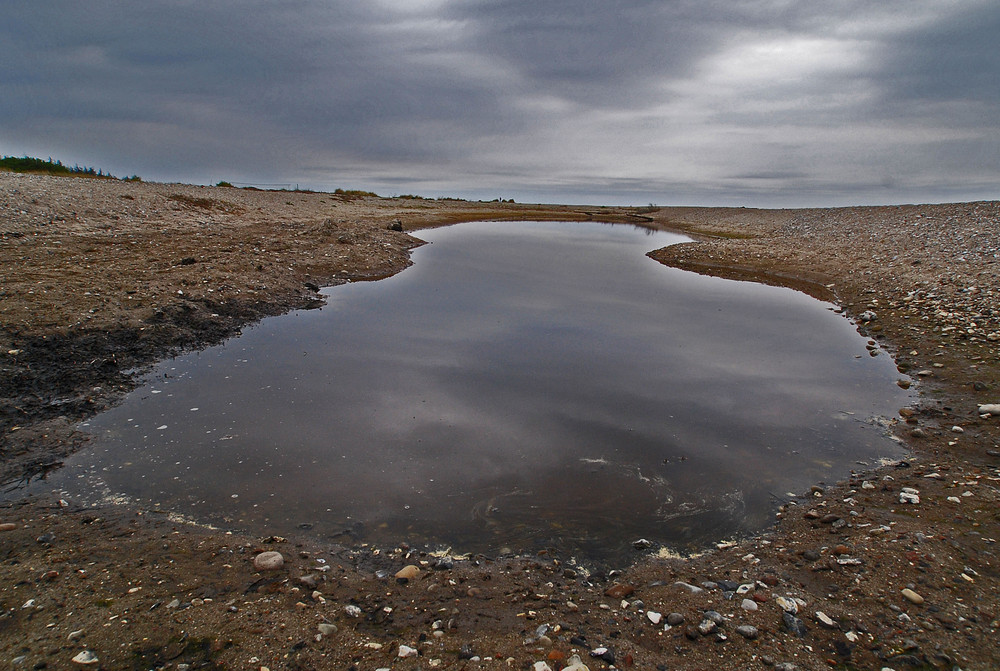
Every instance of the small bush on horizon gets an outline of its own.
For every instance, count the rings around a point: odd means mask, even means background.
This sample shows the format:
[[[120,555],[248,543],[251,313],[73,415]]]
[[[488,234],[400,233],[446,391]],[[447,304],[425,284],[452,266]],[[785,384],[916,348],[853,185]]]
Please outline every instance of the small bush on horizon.
[[[216,186],[219,187],[234,188],[234,185],[228,181],[222,180],[217,183]]]
[[[345,190],[338,187],[334,192],[335,195],[350,197],[379,197],[377,193],[361,190]]]

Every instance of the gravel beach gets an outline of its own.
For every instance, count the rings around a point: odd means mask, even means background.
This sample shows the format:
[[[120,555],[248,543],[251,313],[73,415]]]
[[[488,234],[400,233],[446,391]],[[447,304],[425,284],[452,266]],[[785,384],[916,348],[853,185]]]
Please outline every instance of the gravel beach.
[[[7,492],[0,513],[0,664],[27,669],[535,669],[819,669],[1000,668],[1000,571],[996,540],[1000,531],[1000,330],[1000,202],[788,210],[729,208],[603,208],[380,198],[355,194],[284,192],[0,173],[0,470]],[[873,355],[894,357],[902,385],[914,384],[920,401],[901,409],[888,428],[909,451],[902,462],[862,466],[840,482],[817,483],[777,508],[773,527],[752,538],[729,540],[694,557],[676,557],[637,540],[633,564],[593,567],[550,551],[531,556],[433,555],[401,538],[393,547],[241,535],[238,530],[204,528],[160,512],[113,504],[88,508],[54,497],[19,497],[17,483],[43,476],[86,442],[73,427],[133,389],[136,372],[171,354],[220,342],[260,318],[316,303],[320,286],[389,276],[407,266],[419,228],[484,218],[625,221],[684,232],[694,241],[650,253],[663,264],[705,274],[788,286],[835,303],[868,339]]]

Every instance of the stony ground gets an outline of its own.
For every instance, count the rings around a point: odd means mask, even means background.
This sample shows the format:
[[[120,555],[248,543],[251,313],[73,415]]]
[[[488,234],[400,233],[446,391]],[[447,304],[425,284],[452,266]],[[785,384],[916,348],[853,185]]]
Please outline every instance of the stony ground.
[[[775,528],[690,558],[661,558],[639,545],[632,566],[594,568],[548,552],[530,557],[438,557],[399,542],[395,547],[342,546],[305,539],[253,538],[186,525],[160,513],[116,507],[80,509],[73,502],[8,494],[0,511],[0,661],[14,668],[195,669],[428,669],[562,669],[580,661],[591,668],[990,669],[1000,666],[997,538],[1000,533],[1000,418],[978,413],[979,405],[1000,403],[1000,207],[999,203],[788,211],[664,208],[657,212],[345,197],[0,174],[0,437],[5,483],[40,475],[81,444],[72,424],[109,404],[132,383],[129,373],[175,350],[216,342],[254,319],[316,301],[315,286],[387,275],[406,266],[414,227],[481,218],[630,219],[689,232],[696,242],[653,253],[662,262],[705,273],[790,285],[839,302],[870,338],[873,352],[891,352],[919,386],[921,403],[901,410],[896,432],[913,453],[908,460],[805,491],[778,511]],[[265,552],[280,552],[284,565],[270,570],[253,564]]]

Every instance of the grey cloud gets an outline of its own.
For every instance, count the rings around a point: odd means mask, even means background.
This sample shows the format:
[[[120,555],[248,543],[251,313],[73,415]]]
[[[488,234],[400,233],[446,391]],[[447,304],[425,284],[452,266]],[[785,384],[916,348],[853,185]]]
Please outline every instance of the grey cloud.
[[[794,204],[994,195],[1000,169],[1000,90],[997,86],[999,13],[991,3],[974,0],[945,4],[921,1],[817,3],[762,0],[754,2],[621,0],[605,3],[512,0],[426,3],[378,2],[165,1],[144,3],[0,2],[0,98],[0,153],[35,152],[156,179],[306,182],[317,188],[352,185],[433,195],[490,196],[498,192],[529,199]]]

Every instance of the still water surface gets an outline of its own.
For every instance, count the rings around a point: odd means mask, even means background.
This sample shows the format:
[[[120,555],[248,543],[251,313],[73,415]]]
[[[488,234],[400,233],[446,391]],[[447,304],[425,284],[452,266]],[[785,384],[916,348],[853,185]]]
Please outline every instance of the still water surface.
[[[685,238],[623,225],[509,222],[468,224],[418,232],[429,244],[415,251],[413,267],[387,280],[328,288],[326,307],[265,320],[226,344],[164,362],[124,403],[88,422],[95,441],[47,483],[84,502],[126,498],[206,522],[265,535],[307,533],[341,542],[422,543],[490,553],[554,548],[593,558],[613,558],[640,536],[682,551],[766,525],[784,492],[802,492],[815,482],[843,477],[853,466],[899,453],[874,418],[891,415],[906,399],[889,356],[871,357],[852,325],[821,302],[790,290],[705,277],[663,267],[644,253]]]

